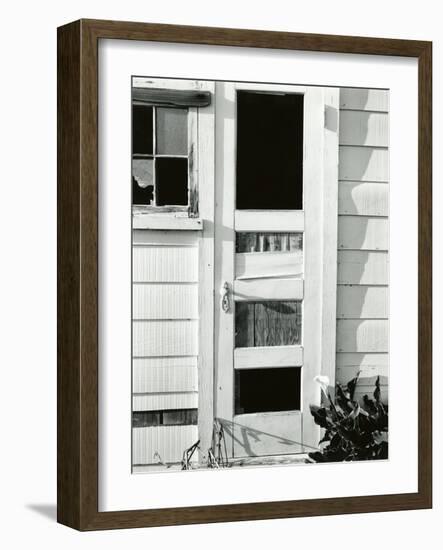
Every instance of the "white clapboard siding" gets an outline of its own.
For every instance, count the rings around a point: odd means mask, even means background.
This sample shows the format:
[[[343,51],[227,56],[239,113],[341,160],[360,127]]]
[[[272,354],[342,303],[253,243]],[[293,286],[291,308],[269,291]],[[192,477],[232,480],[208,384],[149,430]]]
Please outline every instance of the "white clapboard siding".
[[[340,124],[339,141],[340,145],[358,145],[382,147],[387,147],[389,139],[388,118],[388,113],[377,113],[366,111],[349,111],[340,111]]]
[[[389,212],[389,186],[384,183],[358,182],[347,182],[341,181],[338,187],[338,214],[344,214],[370,216],[388,216]]]
[[[345,319],[341,320],[337,320],[337,352],[388,352],[389,337],[388,320],[362,320]]]
[[[388,305],[389,291],[387,286],[348,285],[338,285],[337,290],[337,318],[358,319],[384,319],[388,318],[389,307]]]
[[[198,247],[160,246],[135,246],[133,249],[133,282],[198,282]]]
[[[133,358],[133,393],[161,392],[180,392],[197,391],[198,387],[198,376],[197,357],[187,356],[189,357],[169,357],[147,358]]]
[[[133,319],[198,319],[198,284],[133,284]]]
[[[348,88],[340,88],[340,109],[377,111],[384,112],[388,112],[389,108],[389,91],[385,90]],[[342,130],[341,126],[342,126],[340,121],[340,131]]]
[[[388,252],[374,251],[358,251],[338,250],[338,284],[354,284],[377,285],[384,285],[388,284],[389,273]]]
[[[286,232],[304,232],[304,212],[291,210],[290,211],[280,210],[235,210],[235,230],[238,232],[277,232],[281,231]]]
[[[161,393],[155,394],[151,393],[143,394],[133,394],[133,411],[146,411],[165,410],[188,409],[198,408],[198,392],[184,392],[180,393],[176,393]]]
[[[187,426],[163,426],[136,428],[132,429],[133,451],[133,464],[136,465],[161,463],[159,462],[172,463],[180,462],[183,456],[183,452],[195,443],[198,439],[198,428],[194,425]],[[196,460],[198,454],[194,452]]]
[[[338,263],[336,361],[336,382],[345,384],[360,372],[360,377],[354,397],[361,402],[364,394],[372,396],[376,379],[380,376],[383,400],[387,400],[389,359],[388,349],[389,341],[389,222],[389,92],[385,90],[340,89],[338,215]]]
[[[299,276],[303,275],[303,254],[300,250],[295,252],[274,252],[252,253],[237,253],[235,256],[235,274],[236,278],[250,279],[264,277]]]
[[[152,356],[171,356],[198,355],[198,321],[192,320],[178,321],[133,321],[133,356],[137,357]]]
[[[384,218],[363,216],[347,216],[340,215],[338,218],[338,249],[368,250],[387,250],[389,246],[389,228],[388,219]]]
[[[238,369],[257,368],[303,366],[303,350],[302,346],[273,346],[271,347],[262,347],[236,348],[234,351],[234,368]]]
[[[264,279],[254,279],[238,280],[234,281],[234,297],[236,301],[269,300],[302,300],[304,284],[303,279],[287,278],[266,278]]]
[[[343,180],[362,181],[385,182],[389,180],[389,156],[387,148],[377,148],[361,146],[339,146],[339,179]]]
[[[133,230],[133,245],[135,246],[139,245],[172,246],[197,246],[199,239],[199,233],[190,231],[174,231],[152,230],[147,231],[145,230]]]
[[[356,376],[360,371],[360,378],[365,385],[373,384],[379,375],[381,383],[386,384],[389,376],[389,353],[336,353],[336,380],[341,384],[346,384]]]

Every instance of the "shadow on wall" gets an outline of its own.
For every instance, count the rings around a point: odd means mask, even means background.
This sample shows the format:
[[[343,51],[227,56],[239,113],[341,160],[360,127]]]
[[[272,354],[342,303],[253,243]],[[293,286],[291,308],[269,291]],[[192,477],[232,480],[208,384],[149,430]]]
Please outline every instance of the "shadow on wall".
[[[359,250],[362,248],[368,229],[369,218],[365,216],[359,216],[359,231],[353,235],[353,251],[361,257],[366,256],[365,260],[353,263],[353,283],[341,283],[348,285],[359,285],[362,292],[353,296],[353,317],[355,322],[353,331],[347,331],[347,344],[346,349],[340,350],[337,346],[337,352],[344,351],[357,350],[359,329],[366,321],[362,319],[365,304],[368,297],[369,287],[365,285],[363,277],[369,261],[369,251],[362,251],[359,255]],[[368,167],[375,150],[373,146],[357,147],[355,161],[352,165],[352,172],[345,177],[339,176],[340,181],[350,181],[363,186],[368,182],[366,174]],[[362,111],[367,107],[369,96],[369,90],[359,89],[357,102],[354,108],[361,109],[362,125],[362,144],[366,141],[371,113]],[[376,376],[360,379],[357,388],[357,394],[362,397],[365,393],[372,396]],[[387,401],[387,388],[388,378],[384,375],[380,380],[382,387],[382,399]],[[342,160],[342,149],[339,147],[339,171]],[[357,212],[358,205],[353,202],[351,212]],[[347,109],[345,105],[340,100],[340,109]],[[375,254],[386,254],[382,250]],[[347,250],[343,248],[339,246],[339,250]]]

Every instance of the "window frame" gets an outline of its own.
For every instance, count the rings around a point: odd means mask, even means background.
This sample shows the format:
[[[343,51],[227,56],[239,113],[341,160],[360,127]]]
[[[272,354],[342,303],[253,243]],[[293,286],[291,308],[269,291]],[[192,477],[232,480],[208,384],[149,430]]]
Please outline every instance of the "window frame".
[[[184,230],[203,230],[202,214],[200,210],[200,181],[204,181],[204,171],[201,166],[206,155],[212,156],[210,150],[213,145],[213,138],[207,124],[201,122],[204,118],[203,113],[212,111],[210,105],[205,107],[187,107],[188,115],[188,205],[167,205],[163,206],[145,205],[132,205],[132,215],[133,229]],[[131,88],[144,88],[189,91],[209,91],[214,98],[214,83],[210,81],[164,79],[132,76]],[[165,106],[158,105],[153,102],[152,107]],[[153,156],[162,156],[156,154],[154,149]],[[131,151],[131,167],[133,157]],[[155,133],[155,124],[153,129]]]

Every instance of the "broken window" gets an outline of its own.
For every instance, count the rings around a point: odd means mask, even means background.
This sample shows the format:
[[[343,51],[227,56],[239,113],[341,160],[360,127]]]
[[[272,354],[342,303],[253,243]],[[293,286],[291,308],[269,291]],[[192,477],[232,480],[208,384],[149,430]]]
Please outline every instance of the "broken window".
[[[251,91],[237,91],[237,163],[236,186],[236,209],[245,209],[290,210],[303,208],[303,105],[304,99],[302,94],[270,93]]]
[[[168,108],[157,106],[133,104],[133,108],[132,201],[134,205],[153,206],[187,207],[189,203],[188,192],[189,182],[188,167],[189,163],[188,150],[188,108]]]
[[[301,369],[297,367],[283,367],[279,368],[239,369],[235,370],[235,414],[288,411],[300,410]]]

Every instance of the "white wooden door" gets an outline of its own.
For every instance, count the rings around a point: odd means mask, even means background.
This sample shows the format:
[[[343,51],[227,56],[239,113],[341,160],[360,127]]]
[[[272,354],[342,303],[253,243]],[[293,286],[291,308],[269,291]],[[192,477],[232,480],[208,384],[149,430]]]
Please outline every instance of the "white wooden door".
[[[216,92],[215,302],[215,418],[223,425],[228,456],[235,457],[276,455],[306,452],[318,446],[319,432],[309,412],[309,404],[319,404],[320,390],[313,380],[316,374],[332,372],[335,349],[335,298],[330,297],[331,289],[335,297],[336,271],[336,207],[337,147],[334,141],[337,134],[337,121],[330,120],[329,128],[325,129],[325,103],[337,107],[338,93],[320,88],[260,84],[216,83]],[[241,93],[261,94],[278,97],[297,95],[302,101],[302,200],[299,206],[293,207],[291,184],[287,186],[289,208],[266,208],[266,198],[258,208],[239,208],[237,187],[239,176],[238,135],[239,98]],[[275,152],[275,147],[270,141],[279,137],[264,135],[263,139]],[[280,183],[271,179],[268,188],[271,195]],[[331,157],[331,138],[334,152]]]

